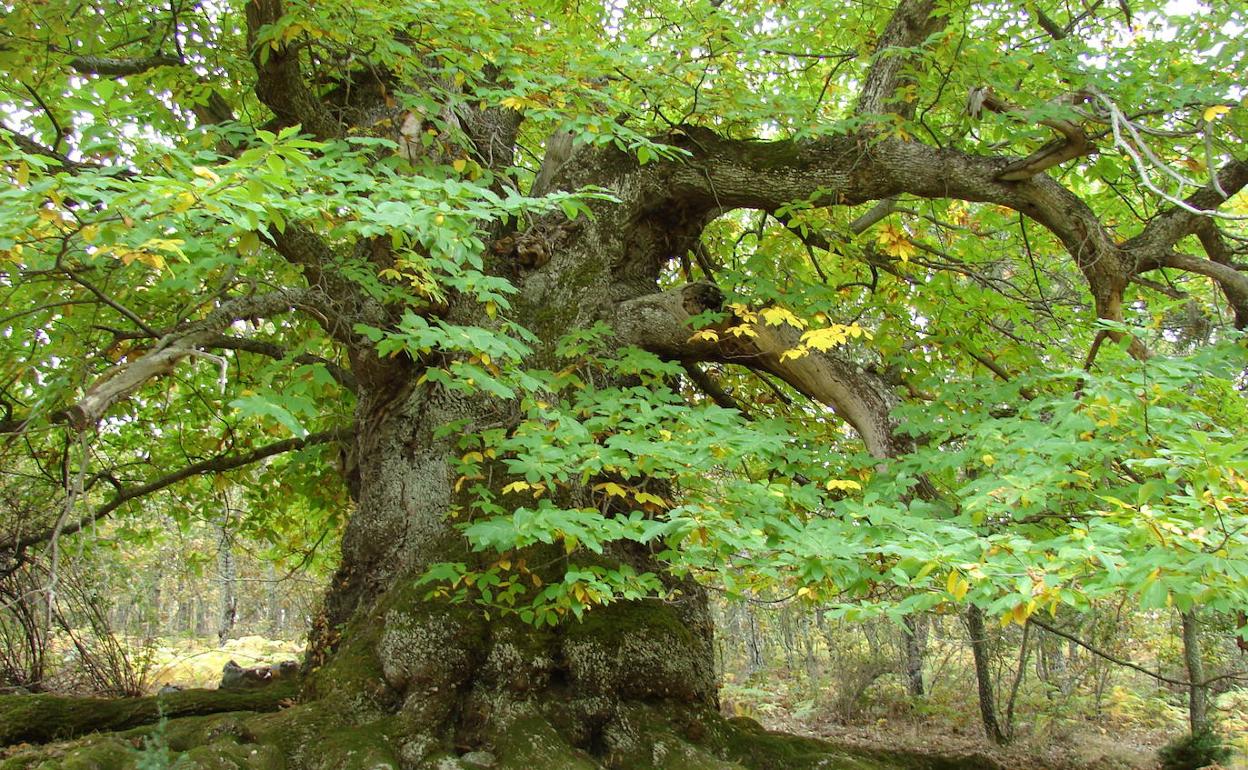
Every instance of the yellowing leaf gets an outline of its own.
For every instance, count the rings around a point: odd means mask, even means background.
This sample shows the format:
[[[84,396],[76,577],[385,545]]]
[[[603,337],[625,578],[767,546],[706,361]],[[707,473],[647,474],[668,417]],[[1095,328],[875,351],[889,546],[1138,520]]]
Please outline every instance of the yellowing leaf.
[[[718,341],[719,337],[717,333],[710,329],[704,329],[694,333],[689,339],[690,342],[699,341],[704,341],[713,343]]]
[[[808,331],[802,334],[802,343],[812,348],[823,351],[845,344],[849,338],[847,333],[849,328],[841,325],[832,325],[828,327]]]
[[[611,496],[625,497],[629,494],[626,489],[620,485],[614,482],[604,482],[594,486],[594,491],[602,491]]]
[[[452,168],[458,173],[462,173],[467,165],[467,160],[463,158],[459,158],[452,162]]]
[[[656,495],[646,492],[639,492],[634,495],[637,502],[644,504],[648,503],[656,506],[663,507],[667,506],[666,501],[662,498]]]
[[[505,493],[518,492],[527,490],[531,488],[530,484],[524,481],[515,481],[503,487],[502,492]]]
[[[988,467],[992,467],[995,463],[995,458],[990,454],[985,454],[980,458],[983,464]]]
[[[202,166],[196,166],[192,168],[193,175],[207,180],[214,184],[220,183],[220,177],[209,168]]]
[[[831,479],[825,483],[826,490],[861,490],[861,485],[857,482],[852,480],[842,479]]]
[[[796,360],[809,354],[809,348],[801,347],[783,351],[779,357],[780,362],[784,362],[791,359]]]
[[[946,589],[956,600],[961,601],[969,591],[970,583],[966,580],[956,571],[952,571],[947,580]]]
[[[890,224],[886,224],[881,227],[877,237],[877,241],[883,251],[888,254],[899,258],[903,262],[907,262],[918,250],[905,233],[898,228]]]
[[[805,320],[800,318],[785,308],[776,306],[772,306],[760,310],[759,314],[767,325],[776,326],[787,324],[800,329],[808,326]]]
[[[482,462],[484,458],[480,452],[476,451],[471,451],[462,456],[461,461],[466,463],[473,462]]]
[[[1223,115],[1229,113],[1231,107],[1224,105],[1213,105],[1204,110],[1203,115],[1203,119],[1207,122],[1211,122],[1216,120]]]

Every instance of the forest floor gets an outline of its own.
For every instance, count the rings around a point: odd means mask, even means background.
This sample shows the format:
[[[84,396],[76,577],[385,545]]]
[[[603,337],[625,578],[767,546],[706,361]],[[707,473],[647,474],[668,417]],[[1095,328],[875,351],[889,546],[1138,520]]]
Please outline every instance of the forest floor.
[[[874,725],[845,725],[829,719],[803,718],[774,713],[759,719],[768,729],[815,737],[873,752],[901,752],[947,759],[968,760],[967,765],[999,770],[1155,770],[1159,767],[1157,752],[1172,736],[1156,730],[1113,729],[1091,724],[1068,728],[1043,740],[1025,738],[1006,746],[995,746],[980,734],[938,722],[888,721]],[[1226,764],[1226,770],[1248,770],[1248,754],[1241,754]]]
[[[838,743],[874,751],[900,751],[951,758],[979,759],[975,763],[989,768],[994,765],[1002,770],[1154,770],[1158,767],[1157,751],[1166,740],[1165,736],[1152,732],[1116,732],[1111,735],[1091,726],[1084,730],[1073,730],[1042,742],[1024,739],[1008,746],[996,746],[980,735],[950,731],[948,724],[891,721],[880,725],[844,725],[820,720],[779,720],[768,728],[826,739]]]

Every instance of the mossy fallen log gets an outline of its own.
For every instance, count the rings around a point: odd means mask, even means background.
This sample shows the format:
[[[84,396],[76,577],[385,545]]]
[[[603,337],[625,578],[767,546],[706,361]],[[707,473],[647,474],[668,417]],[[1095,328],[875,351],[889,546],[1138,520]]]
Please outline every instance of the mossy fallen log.
[[[191,689],[148,697],[111,699],[66,697],[42,694],[0,696],[0,747],[22,743],[44,743],[72,738],[94,732],[120,731],[155,723],[161,719],[204,715],[235,711],[275,711],[295,697],[298,686],[292,681],[250,690],[219,690]]]

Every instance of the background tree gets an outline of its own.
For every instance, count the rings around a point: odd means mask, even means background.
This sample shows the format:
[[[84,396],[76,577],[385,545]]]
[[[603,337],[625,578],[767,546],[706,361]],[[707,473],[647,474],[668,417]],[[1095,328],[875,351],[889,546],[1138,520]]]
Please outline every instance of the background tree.
[[[704,579],[717,573],[730,592],[766,586],[836,602],[847,615],[886,607],[901,615],[968,600],[982,620],[1025,623],[1035,610],[1130,591],[1147,604],[1231,611],[1248,603],[1244,503],[1248,490],[1237,328],[1248,323],[1248,280],[1241,269],[1245,112],[1238,103],[1243,12],[1231,6],[1171,17],[1158,4],[1012,9],[908,0],[889,8],[799,2],[427,4],[253,2],[118,6],[29,2],[8,10],[0,46],[5,68],[3,287],[4,575],[37,558],[48,564],[40,595],[54,602],[62,541],[176,483],[185,506],[219,518],[209,477],[227,473],[275,542],[342,526],[341,563],[313,633],[300,707],[252,722],[230,746],[205,728],[203,756],[229,757],[244,743],[293,767],[433,766],[450,755],[486,749],[513,766],[813,766],[827,749],[758,734],[715,717],[717,684]]]

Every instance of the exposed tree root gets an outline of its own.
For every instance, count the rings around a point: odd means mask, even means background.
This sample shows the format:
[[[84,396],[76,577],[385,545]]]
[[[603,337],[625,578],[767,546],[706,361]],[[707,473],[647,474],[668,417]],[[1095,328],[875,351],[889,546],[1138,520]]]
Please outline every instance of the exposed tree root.
[[[204,715],[234,711],[274,711],[295,696],[296,688],[292,681],[249,691],[192,689],[151,697],[114,699],[74,698],[40,694],[0,696],[0,746],[22,743],[42,743],[76,737],[91,732],[124,730],[157,722],[162,716],[169,718]]]
[[[193,770],[565,770],[915,770],[938,767],[909,757],[870,757],[812,739],[767,732],[748,719],[727,720],[710,710],[669,702],[630,703],[603,709],[600,722],[583,722],[584,707],[553,700],[501,703],[486,724],[422,730],[401,715],[388,715],[355,724],[337,708],[314,702],[275,713],[229,713],[171,719],[124,732],[93,735],[64,743],[9,748],[0,758],[0,770],[126,770],[159,767]]]

